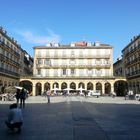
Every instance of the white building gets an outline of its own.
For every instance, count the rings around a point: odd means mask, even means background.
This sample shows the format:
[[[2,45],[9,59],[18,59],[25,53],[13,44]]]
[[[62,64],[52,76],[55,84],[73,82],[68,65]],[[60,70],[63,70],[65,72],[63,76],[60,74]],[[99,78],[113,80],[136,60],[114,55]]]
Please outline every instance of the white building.
[[[102,44],[98,42],[94,43],[80,42],[75,42],[77,43],[72,43],[69,45],[51,44],[47,44],[47,46],[38,46],[34,47],[34,61],[33,76],[32,80],[33,84],[33,94],[36,95],[41,94],[44,90],[53,89],[56,84],[56,87],[60,89],[69,88],[77,89],[82,86],[84,89],[89,90],[100,90],[102,94],[107,94],[114,90],[114,85],[113,87],[114,82],[113,69],[113,63],[112,56],[113,50],[112,46],[106,44]]]

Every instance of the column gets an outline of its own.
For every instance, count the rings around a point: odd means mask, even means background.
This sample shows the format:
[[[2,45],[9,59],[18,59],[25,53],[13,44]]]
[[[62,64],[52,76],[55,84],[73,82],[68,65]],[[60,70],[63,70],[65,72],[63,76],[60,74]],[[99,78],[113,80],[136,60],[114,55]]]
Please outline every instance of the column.
[[[76,91],[78,88],[78,84],[79,83],[75,82],[76,86]]]
[[[111,93],[115,92],[114,91],[114,83],[111,83]]]
[[[102,83],[102,95],[106,94],[105,93],[105,85],[106,84]]]
[[[93,84],[93,92],[95,89],[95,83],[91,83]]]
[[[54,89],[53,88],[53,84],[54,83],[50,82],[50,90]]]
[[[87,83],[84,83],[85,87],[85,90],[87,90]]]
[[[41,84],[42,86],[41,91],[42,89],[41,94],[45,91],[44,86],[45,83],[43,81]]]
[[[36,83],[33,83],[32,88],[32,95],[35,96],[36,96]]]

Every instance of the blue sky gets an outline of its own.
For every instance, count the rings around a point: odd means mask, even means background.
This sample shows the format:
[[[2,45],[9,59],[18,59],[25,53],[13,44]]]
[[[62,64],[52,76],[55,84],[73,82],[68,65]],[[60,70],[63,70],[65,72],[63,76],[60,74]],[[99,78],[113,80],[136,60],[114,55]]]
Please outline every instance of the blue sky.
[[[83,41],[87,41],[92,42],[99,41],[103,43],[109,44],[114,47],[113,56],[115,62],[117,58],[121,55],[121,50],[129,43],[131,38],[136,35],[140,34],[140,0],[0,0],[0,6],[1,4],[0,13],[0,25],[4,27],[7,31],[9,35],[15,38],[22,47],[24,49],[33,57],[33,46],[44,45],[48,42],[58,42],[62,44],[69,44],[70,42]]]

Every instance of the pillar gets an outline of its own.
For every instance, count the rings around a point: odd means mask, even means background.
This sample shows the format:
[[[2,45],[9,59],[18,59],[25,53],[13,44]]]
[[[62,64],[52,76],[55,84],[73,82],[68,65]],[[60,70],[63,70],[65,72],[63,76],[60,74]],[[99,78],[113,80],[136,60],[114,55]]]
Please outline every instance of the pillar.
[[[32,88],[32,95],[35,96],[36,96],[36,83],[33,83]]]
[[[115,92],[114,91],[114,83],[111,83],[111,93]]]
[[[102,83],[102,95],[106,94],[105,93],[105,83]]]
[[[85,87],[85,90],[87,90],[87,83],[84,83]]]
[[[42,86],[41,91],[42,89],[41,94],[45,91],[44,87],[45,83],[43,81],[41,84]]]

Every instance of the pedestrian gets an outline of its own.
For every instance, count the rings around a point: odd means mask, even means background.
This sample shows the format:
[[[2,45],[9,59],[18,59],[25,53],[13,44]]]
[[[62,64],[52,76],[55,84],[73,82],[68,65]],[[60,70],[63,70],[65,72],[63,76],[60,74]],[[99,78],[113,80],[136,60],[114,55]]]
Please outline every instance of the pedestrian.
[[[8,118],[6,122],[5,120],[5,124],[6,124],[9,129],[10,127],[11,132],[15,132],[20,133],[21,131],[21,127],[23,123],[23,118],[22,113],[20,108],[18,108],[16,103],[15,103],[11,105],[10,105],[9,109],[10,109],[8,114]],[[16,132],[15,130],[16,128]]]
[[[87,93],[88,92],[84,91],[84,96],[87,97]]]
[[[18,107],[20,96],[20,89],[17,89],[16,95],[15,95],[17,102],[16,101]]]
[[[49,90],[48,89],[47,94],[48,103],[50,103],[50,99],[51,91]]]
[[[46,99],[47,95],[47,93],[46,89],[43,93],[43,95]]]
[[[20,93],[20,108],[25,108],[25,102],[27,94],[24,88],[23,88]]]

